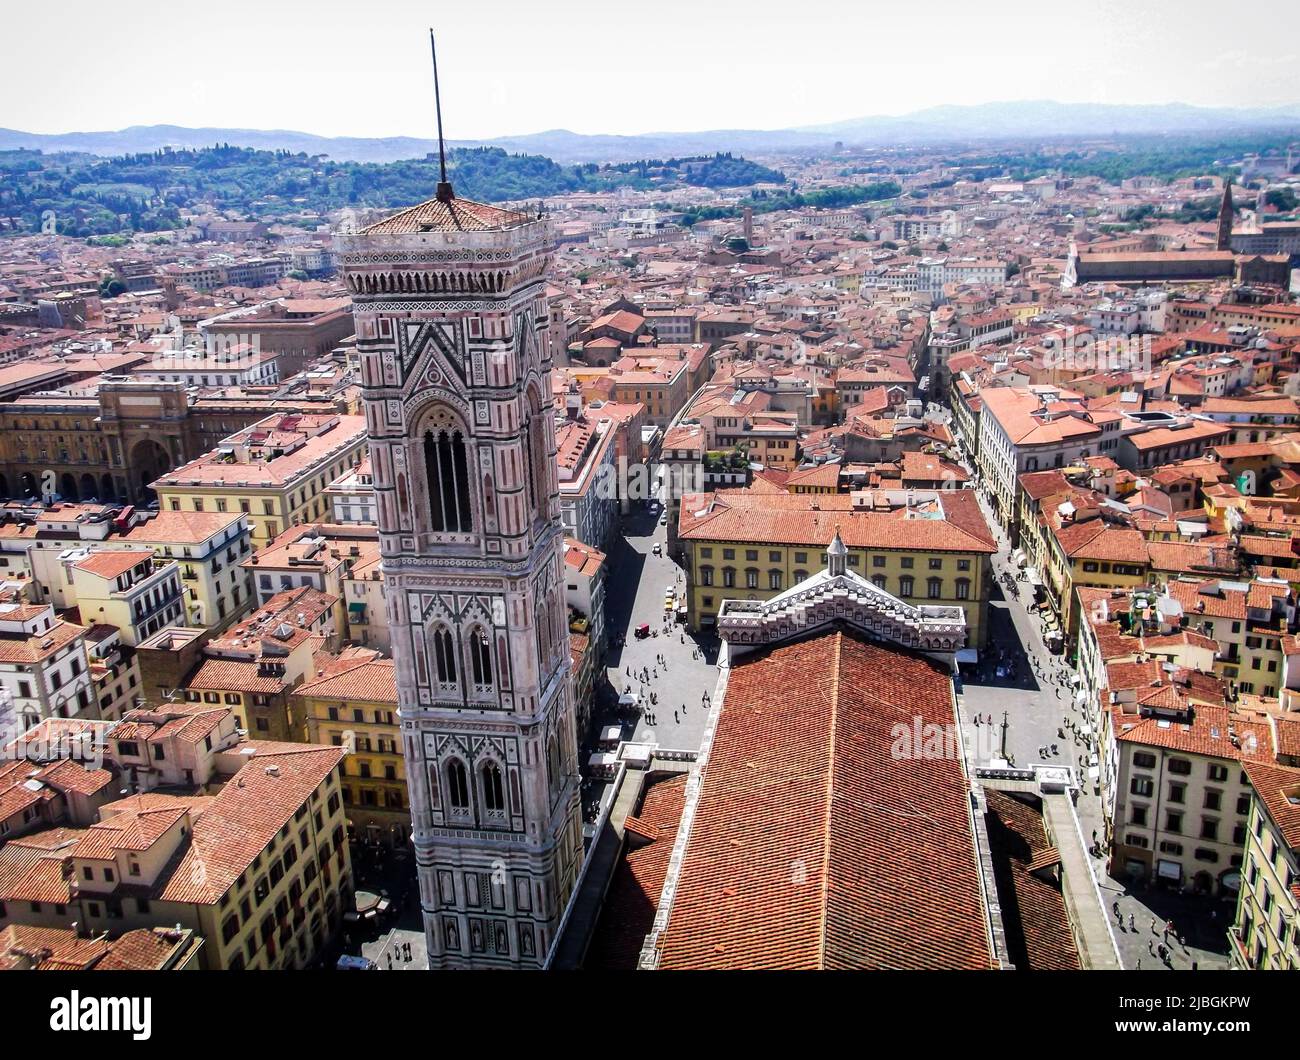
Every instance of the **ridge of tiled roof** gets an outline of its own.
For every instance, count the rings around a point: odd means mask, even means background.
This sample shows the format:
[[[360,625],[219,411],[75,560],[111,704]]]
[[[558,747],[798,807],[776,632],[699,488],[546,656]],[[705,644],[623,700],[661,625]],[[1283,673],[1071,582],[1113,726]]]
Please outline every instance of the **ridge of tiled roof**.
[[[454,198],[446,202],[435,197],[424,202],[399,211],[382,220],[363,229],[361,235],[414,234],[426,232],[489,231],[516,228],[535,220],[535,216],[527,212],[510,210],[468,199]]]
[[[659,938],[661,969],[858,969],[989,968],[992,962],[969,809],[969,788],[960,759],[893,755],[896,724],[953,724],[951,677],[932,662],[839,629],[739,659],[731,672],[701,784],[666,930]],[[802,882],[792,887],[791,873],[798,871]]]

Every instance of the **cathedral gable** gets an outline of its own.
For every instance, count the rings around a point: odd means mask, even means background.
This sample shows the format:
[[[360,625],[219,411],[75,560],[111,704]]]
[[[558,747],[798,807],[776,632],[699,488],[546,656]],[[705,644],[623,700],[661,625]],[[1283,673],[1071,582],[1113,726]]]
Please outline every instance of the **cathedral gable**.
[[[430,387],[442,387],[463,396],[467,393],[467,373],[454,325],[450,323],[408,322],[398,332],[398,351],[403,387],[408,393]]]

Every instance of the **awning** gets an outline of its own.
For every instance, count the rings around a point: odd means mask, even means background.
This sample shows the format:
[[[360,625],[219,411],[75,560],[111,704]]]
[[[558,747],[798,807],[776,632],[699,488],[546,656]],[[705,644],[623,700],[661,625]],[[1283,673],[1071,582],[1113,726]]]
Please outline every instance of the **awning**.
[[[365,602],[358,602],[354,601],[348,603],[348,612],[354,614],[364,614],[367,606]]]
[[[1181,879],[1182,875],[1182,868],[1177,863],[1166,860],[1159,860],[1157,866],[1157,874],[1159,877],[1176,881]]]
[[[1037,568],[1033,566],[1025,568],[1026,579],[1033,587],[1039,587],[1043,585],[1041,577]]]
[[[969,648],[961,648],[956,653],[956,660],[958,664],[976,664],[979,660],[979,654],[977,649]]]

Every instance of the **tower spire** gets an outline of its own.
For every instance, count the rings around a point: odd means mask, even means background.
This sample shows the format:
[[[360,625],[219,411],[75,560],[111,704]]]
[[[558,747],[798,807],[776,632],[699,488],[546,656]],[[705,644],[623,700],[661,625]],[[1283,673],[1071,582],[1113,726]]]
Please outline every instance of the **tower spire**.
[[[1233,218],[1232,184],[1231,175],[1224,178],[1224,191],[1219,213],[1216,247],[1220,251],[1230,250]]]
[[[837,521],[835,525],[835,534],[827,549],[828,573],[833,577],[844,576],[846,569],[847,549],[842,540],[840,533],[840,525]]]
[[[436,198],[439,202],[448,203],[455,199],[454,191],[447,177],[445,150],[440,101],[440,93],[434,32],[430,27],[430,37],[435,95],[435,105],[437,125],[440,179],[436,189]]]

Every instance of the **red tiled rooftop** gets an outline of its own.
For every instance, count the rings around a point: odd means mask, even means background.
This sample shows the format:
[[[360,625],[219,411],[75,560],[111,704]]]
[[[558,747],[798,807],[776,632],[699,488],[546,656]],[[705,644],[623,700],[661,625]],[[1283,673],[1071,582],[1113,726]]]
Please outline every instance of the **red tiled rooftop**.
[[[969,788],[960,759],[892,755],[895,725],[954,724],[951,676],[929,660],[867,641],[848,631],[834,631],[742,659],[733,667],[706,766],[666,930],[660,939],[660,967],[667,969],[863,969],[990,968],[984,907],[969,812]]]
[[[434,198],[396,213],[363,229],[362,235],[411,234],[427,232],[486,231],[516,228],[535,220],[533,214],[503,208],[466,199],[454,198],[448,203]]]

